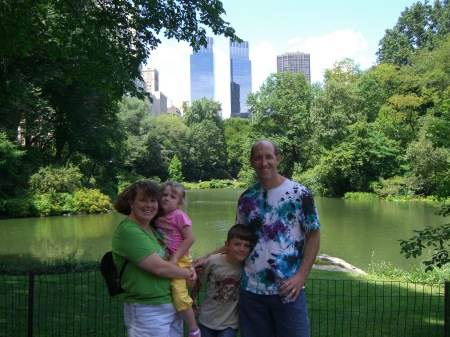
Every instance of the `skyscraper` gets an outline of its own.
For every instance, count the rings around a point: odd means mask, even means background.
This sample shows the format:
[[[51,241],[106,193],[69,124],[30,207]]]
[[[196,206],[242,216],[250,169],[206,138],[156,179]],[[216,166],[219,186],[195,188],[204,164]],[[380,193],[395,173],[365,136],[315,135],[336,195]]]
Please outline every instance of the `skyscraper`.
[[[151,69],[146,69],[141,72],[143,78],[146,84],[146,90],[148,93],[152,93],[156,91],[159,91],[159,72],[155,69],[149,68]]]
[[[249,46],[247,41],[242,42],[242,43],[230,41],[230,77],[231,117],[239,117],[248,118],[248,105],[246,104],[247,96],[252,92],[252,81],[251,62],[249,59]]]
[[[190,57],[190,75],[191,103],[203,97],[214,100],[215,98],[215,88],[214,65],[213,42],[213,38],[207,36],[207,47],[202,46],[199,51],[193,53]]]
[[[277,72],[281,72],[288,71],[295,73],[304,73],[309,83],[311,82],[310,63],[310,55],[302,52],[291,52],[277,56]]]

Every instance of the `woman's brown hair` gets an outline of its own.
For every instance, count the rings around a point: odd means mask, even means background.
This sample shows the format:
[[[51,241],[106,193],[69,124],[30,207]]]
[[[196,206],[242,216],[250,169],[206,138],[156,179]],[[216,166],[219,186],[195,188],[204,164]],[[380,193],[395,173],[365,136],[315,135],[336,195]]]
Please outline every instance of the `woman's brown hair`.
[[[120,213],[126,215],[130,215],[131,211],[131,207],[130,203],[134,201],[141,192],[145,197],[155,198],[158,202],[158,213],[154,220],[162,214],[162,209],[160,204],[161,198],[161,193],[160,188],[158,184],[150,180],[143,180],[134,183],[125,188],[118,196],[118,197],[114,203],[114,208]]]

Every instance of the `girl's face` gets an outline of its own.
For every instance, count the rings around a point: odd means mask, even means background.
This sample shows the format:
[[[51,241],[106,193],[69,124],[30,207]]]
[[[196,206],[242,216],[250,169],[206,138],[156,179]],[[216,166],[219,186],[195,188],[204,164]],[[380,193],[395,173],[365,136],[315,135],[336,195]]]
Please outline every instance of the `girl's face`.
[[[166,214],[178,208],[182,203],[181,197],[175,192],[173,192],[171,187],[170,186],[166,186],[162,192],[161,205],[164,213]]]
[[[146,196],[140,190],[135,199],[130,203],[131,209],[131,214],[138,223],[142,225],[148,225],[153,218],[157,215],[159,206],[158,201],[156,197],[152,197]]]

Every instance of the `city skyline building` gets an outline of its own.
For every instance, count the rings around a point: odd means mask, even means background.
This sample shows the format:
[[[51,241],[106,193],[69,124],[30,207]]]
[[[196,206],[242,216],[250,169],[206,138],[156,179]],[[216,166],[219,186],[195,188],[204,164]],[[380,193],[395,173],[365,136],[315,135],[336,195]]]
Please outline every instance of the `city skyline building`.
[[[159,71],[153,68],[149,68],[141,71],[142,77],[145,82],[146,86],[146,92],[151,93],[156,92],[154,91],[159,91]]]
[[[214,61],[213,44],[214,42],[212,37],[206,37],[207,43],[207,47],[201,46],[199,50],[190,55],[190,82],[191,104],[195,101],[204,97],[210,99],[215,100],[215,82]]]
[[[168,111],[167,107],[168,99],[166,95],[159,91],[154,91],[151,95],[153,100],[151,113],[156,116],[157,116],[163,113],[167,113]]]
[[[282,72],[289,71],[295,73],[304,73],[309,83],[311,83],[310,55],[309,53],[297,52],[289,52],[281,55],[277,55],[277,72]]]
[[[246,103],[248,95],[252,92],[252,75],[251,62],[249,59],[249,45],[248,41],[243,41],[242,43],[230,41],[230,88],[231,112],[230,117],[237,117],[248,118],[248,106]]]

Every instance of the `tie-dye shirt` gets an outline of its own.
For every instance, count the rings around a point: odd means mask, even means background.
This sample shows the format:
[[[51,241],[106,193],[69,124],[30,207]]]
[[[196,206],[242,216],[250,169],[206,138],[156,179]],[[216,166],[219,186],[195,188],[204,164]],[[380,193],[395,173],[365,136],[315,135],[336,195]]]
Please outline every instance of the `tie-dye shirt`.
[[[250,226],[253,234],[252,241],[252,250],[246,261],[242,281],[242,287],[246,290],[259,294],[271,295],[278,294],[278,289],[275,283],[275,271],[279,270],[287,277],[293,275],[298,269],[303,258],[305,238],[305,233],[321,228],[318,215],[312,194],[307,188],[293,181],[286,179],[282,184],[275,188],[266,191],[257,183],[242,193],[239,199],[236,217],[236,224],[240,223]]]

